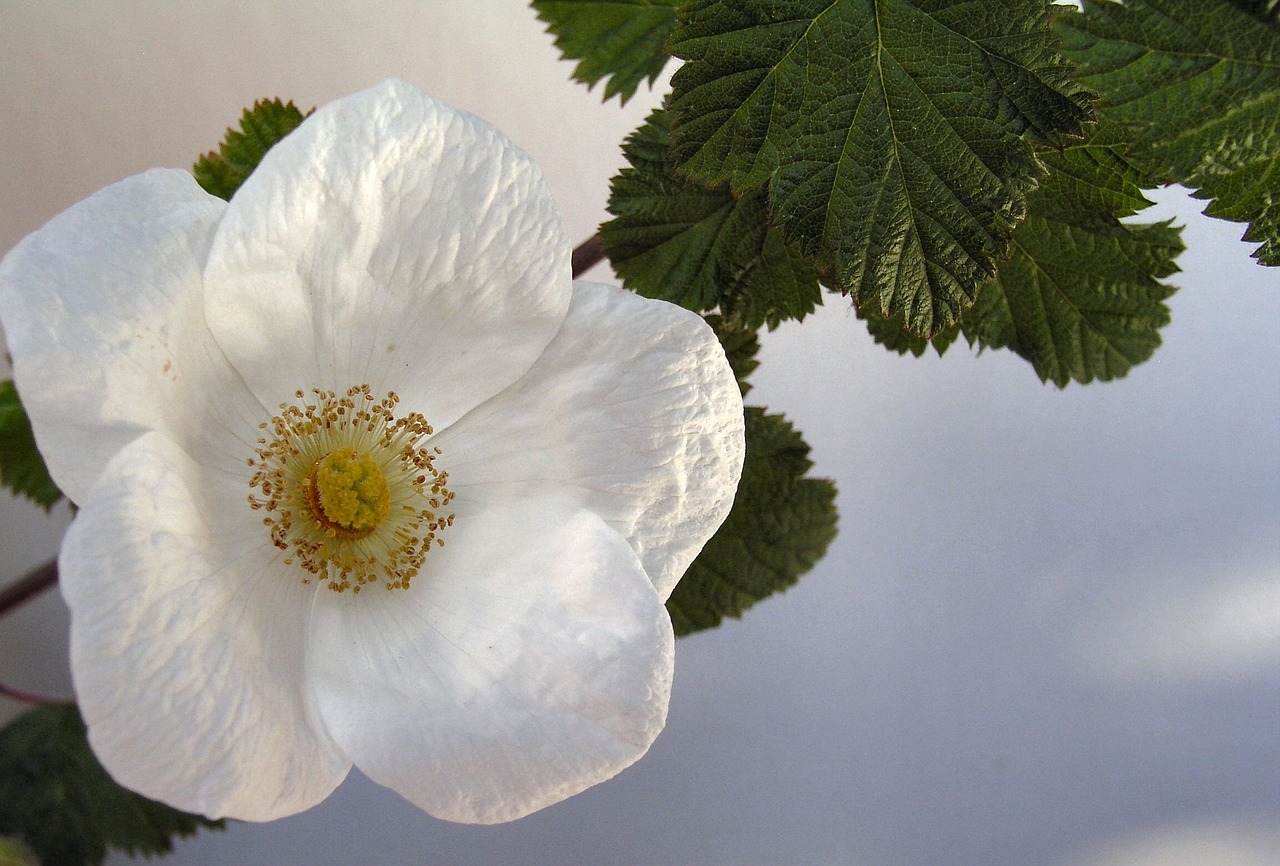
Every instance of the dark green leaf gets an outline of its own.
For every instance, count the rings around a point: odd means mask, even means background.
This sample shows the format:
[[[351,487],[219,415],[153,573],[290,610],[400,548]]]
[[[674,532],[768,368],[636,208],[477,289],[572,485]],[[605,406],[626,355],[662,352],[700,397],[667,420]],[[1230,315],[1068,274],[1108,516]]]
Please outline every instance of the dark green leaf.
[[[1133,365],[1148,359],[1160,342],[1159,329],[1170,321],[1165,301],[1175,290],[1158,281],[1178,270],[1173,261],[1183,248],[1178,230],[1165,223],[1147,225],[1122,223],[1119,218],[1149,205],[1140,190],[1147,173],[1124,157],[1117,128],[1105,124],[1087,141],[1046,156],[1052,174],[1030,198],[1030,215],[1015,231],[1009,260],[1002,265],[997,279],[981,287],[976,304],[962,316],[961,327],[968,340],[985,348],[1009,348],[1031,361],[1041,379],[1064,387],[1071,379],[1081,383],[1123,377]]]
[[[77,866],[102,863],[110,847],[132,855],[162,854],[172,850],[172,838],[190,836],[201,828],[223,829],[225,823],[183,813],[119,787],[103,769],[90,750],[78,709],[72,704],[51,704],[26,712],[0,731],[0,834],[21,838],[35,853],[43,866]]]
[[[885,316],[867,307],[856,308],[856,316],[866,323],[869,332],[877,343],[898,354],[911,354],[919,358],[931,345],[940,357],[959,335],[960,327],[959,322],[954,323],[937,332],[927,339],[909,331],[901,312],[891,316]]]
[[[601,238],[611,263],[627,287],[649,297],[668,300],[696,311],[716,309],[743,328],[754,330],[766,324],[773,328],[784,319],[802,319],[822,300],[816,270],[768,222],[764,190],[753,191],[737,199],[723,186],[709,190],[675,176],[668,130],[671,114],[659,109],[628,139],[623,149],[630,165],[612,180],[609,210],[615,217],[601,227]]]
[[[819,264],[825,282],[886,315],[902,314],[912,331],[928,335],[942,328],[970,304],[980,281],[991,276],[1043,168],[1027,138],[1056,145],[1081,132],[1089,96],[1071,79],[1048,24],[1047,5],[1041,0],[696,0],[679,10],[680,25],[669,43],[674,54],[690,61],[674,75],[675,157],[687,176],[713,186],[728,181],[737,195],[767,185],[771,215]]]
[[[301,123],[305,116],[292,102],[283,103],[278,99],[260,100],[243,112],[239,131],[228,128],[226,136],[217,153],[211,152],[199,158],[193,169],[194,176],[201,187],[211,194],[228,200],[257,166],[268,150]]]
[[[713,314],[704,317],[715,333],[725,351],[727,360],[737,379],[741,393],[745,397],[752,387],[747,380],[751,373],[758,367],[759,363],[756,358],[760,346],[757,331],[736,326],[717,315]]]
[[[1088,0],[1084,13],[1064,13],[1057,24],[1069,57],[1080,66],[1083,80],[1103,94],[1099,107],[1104,116],[1129,125],[1131,134],[1171,179],[1195,189],[1197,197],[1213,200],[1204,213],[1223,219],[1250,223],[1243,239],[1263,244],[1254,254],[1262,264],[1280,265],[1280,35],[1274,3],[1233,3],[1222,0],[1128,0],[1123,4]]]
[[[25,497],[47,510],[62,498],[62,494],[50,476],[36,444],[30,423],[12,381],[0,382],[0,483],[17,495]]]
[[[737,617],[759,600],[790,587],[823,556],[836,531],[835,485],[830,481],[805,477],[812,464],[808,457],[810,449],[797,431],[780,415],[768,415],[759,407],[746,407],[746,454],[742,478],[732,510],[723,525],[698,555],[667,602],[677,636],[717,626],[725,616]]]
[[[533,0],[532,6],[554,36],[563,57],[580,61],[574,69],[574,78],[590,86],[607,77],[604,94],[606,100],[617,94],[624,105],[646,77],[651,86],[670,58],[665,49],[665,41],[676,25],[675,8],[679,0]]]

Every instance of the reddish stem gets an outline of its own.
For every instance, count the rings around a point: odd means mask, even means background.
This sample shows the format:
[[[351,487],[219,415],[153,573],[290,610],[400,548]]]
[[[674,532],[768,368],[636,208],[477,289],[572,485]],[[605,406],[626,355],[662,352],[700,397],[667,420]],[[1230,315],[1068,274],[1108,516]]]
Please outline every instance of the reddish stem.
[[[58,577],[56,560],[51,560],[28,573],[16,581],[0,590],[0,617],[57,584]]]
[[[571,258],[572,276],[576,278],[604,259],[604,252],[600,236],[598,232],[574,249]]]

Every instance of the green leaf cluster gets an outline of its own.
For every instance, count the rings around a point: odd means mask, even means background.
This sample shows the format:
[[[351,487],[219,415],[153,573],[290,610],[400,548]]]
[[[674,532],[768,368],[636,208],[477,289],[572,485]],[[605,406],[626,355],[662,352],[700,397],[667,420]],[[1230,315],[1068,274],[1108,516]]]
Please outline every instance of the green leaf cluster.
[[[0,482],[14,494],[27,498],[47,511],[62,498],[62,494],[50,476],[35,441],[30,422],[12,381],[2,381],[0,385]]]
[[[42,866],[81,866],[101,863],[111,848],[133,855],[151,856],[172,850],[174,837],[188,837],[201,828],[223,829],[224,822],[186,814],[121,788],[104,770],[90,751],[83,722],[74,704],[51,704],[26,712],[0,731],[0,834],[19,838],[34,852]]]
[[[193,174],[202,188],[212,195],[228,200],[253,171],[270,148],[292,131],[304,120],[306,116],[291,102],[283,103],[278,99],[260,100],[242,113],[239,130],[227,129],[226,135],[217,152],[210,152],[199,158],[193,168]]]
[[[1280,265],[1280,30],[1275,3],[1216,0],[1128,0],[1124,3],[1090,0],[1082,13],[1063,12],[1057,23],[1068,57],[1079,67],[1081,80],[1103,94],[1099,107],[1103,117],[1126,127],[1133,142],[1153,164],[1153,177],[1185,184],[1210,201],[1206,215],[1249,224],[1244,240],[1263,244],[1253,255],[1264,265]]]

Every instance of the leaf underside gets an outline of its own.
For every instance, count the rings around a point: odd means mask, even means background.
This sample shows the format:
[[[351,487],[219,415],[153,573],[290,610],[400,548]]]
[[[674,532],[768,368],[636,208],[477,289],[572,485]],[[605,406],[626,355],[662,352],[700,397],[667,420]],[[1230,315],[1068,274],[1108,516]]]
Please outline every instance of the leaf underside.
[[[565,58],[579,61],[573,73],[575,79],[591,86],[605,79],[604,100],[618,95],[622,104],[626,103],[645,79],[652,85],[669,60],[664,44],[676,24],[675,8],[680,0],[533,0],[531,5],[554,36],[556,45]]]
[[[1080,68],[1082,81],[1107,95],[1098,105],[1103,116],[1126,126],[1136,147],[1144,149],[1165,178],[1191,187],[1198,198],[1211,200],[1204,213],[1222,219],[1249,223],[1243,239],[1262,244],[1253,254],[1262,265],[1280,265],[1280,30],[1275,3],[1216,0],[1126,0],[1125,4],[1087,0],[1084,13],[1064,12],[1056,22],[1067,54]]]
[[[689,61],[673,77],[675,157],[686,176],[712,186],[728,182],[736,196],[767,185],[771,216],[804,253],[815,258],[826,283],[887,316],[900,314],[910,330],[929,336],[956,318],[995,267],[1043,169],[1028,139],[1058,145],[1081,132],[1090,96],[1072,80],[1059,54],[1042,0],[792,0],[788,2],[696,0],[679,10],[680,23],[669,44],[674,54]]]

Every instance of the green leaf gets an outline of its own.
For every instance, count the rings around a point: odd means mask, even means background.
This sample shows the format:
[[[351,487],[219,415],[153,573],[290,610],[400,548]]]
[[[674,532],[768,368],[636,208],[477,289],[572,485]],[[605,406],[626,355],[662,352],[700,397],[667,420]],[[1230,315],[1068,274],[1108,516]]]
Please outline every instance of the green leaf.
[[[1280,32],[1274,3],[1231,3],[1226,0],[1128,0],[1123,4],[1088,0],[1083,13],[1062,13],[1057,25],[1069,57],[1080,66],[1082,80],[1103,95],[1098,107],[1104,116],[1128,125],[1139,146],[1148,150],[1168,178],[1193,188],[1197,197],[1212,200],[1204,213],[1218,218],[1250,223],[1243,240],[1263,243],[1254,254],[1263,265],[1280,265]]]
[[[810,449],[799,434],[781,415],[768,415],[759,407],[746,407],[746,455],[742,477],[732,509],[725,522],[693,562],[667,602],[677,636],[717,626],[725,616],[738,617],[759,600],[790,587],[823,556],[836,531],[835,485],[829,480],[805,477],[812,464],[808,457]]]
[[[1044,0],[695,0],[679,10],[680,25],[670,41],[671,52],[689,61],[673,77],[675,156],[687,176],[712,186],[728,181],[737,195],[767,184],[771,214],[804,253],[817,259],[825,283],[888,316],[902,312],[911,330],[928,336],[952,321],[970,304],[980,281],[991,276],[1043,168],[1027,138],[1057,146],[1081,132],[1089,97],[1070,77],[1051,30]]]
[[[669,57],[665,49],[665,41],[676,25],[675,8],[680,0],[533,0],[532,6],[554,36],[556,44],[565,58],[579,60],[573,74],[574,78],[590,86],[606,78],[604,100],[618,94],[624,106],[645,77],[651,86],[663,69]]]
[[[226,136],[217,153],[211,152],[201,156],[193,168],[193,173],[200,186],[212,195],[228,200],[253,171],[269,149],[299,125],[306,116],[290,102],[284,104],[278,99],[257,101],[251,109],[244,109],[238,131],[228,128]]]
[[[719,315],[712,314],[704,317],[715,333],[723,348],[731,368],[737,380],[741,393],[744,397],[753,386],[746,380],[759,365],[757,357],[760,346],[757,331],[736,326]]]
[[[1165,302],[1175,289],[1158,281],[1178,270],[1173,260],[1183,249],[1178,230],[1167,222],[1152,224],[1122,223],[1119,219],[1151,204],[1142,195],[1140,185],[1149,175],[1123,155],[1120,131],[1105,124],[1087,141],[1046,156],[1052,174],[1030,198],[1028,218],[1015,230],[1009,260],[1002,265],[997,278],[981,287],[976,304],[961,317],[961,328],[967,339],[983,348],[1010,348],[1031,362],[1040,378],[1064,388],[1072,380],[1083,383],[1122,377],[1136,364],[1148,359],[1160,343],[1159,329],[1170,321]]]
[[[601,238],[612,266],[627,287],[648,297],[664,299],[697,311],[716,309],[743,327],[754,330],[766,324],[772,328],[785,319],[802,319],[822,301],[817,272],[768,222],[765,190],[753,191],[736,200],[724,185],[710,190],[675,176],[669,137],[670,113],[659,109],[625,142],[624,152],[630,165],[612,180],[609,210],[615,217],[601,226]]]
[[[911,354],[917,357],[922,356],[929,347],[933,347],[938,356],[942,356],[960,333],[960,322],[952,323],[928,338],[922,337],[910,331],[901,312],[891,316],[885,316],[867,306],[856,309],[857,318],[864,321],[875,342],[900,355]]]
[[[224,822],[188,815],[124,789],[114,782],[98,762],[88,746],[83,722],[74,704],[51,704],[26,712],[0,731],[0,835],[18,836],[33,850],[43,866],[77,866],[102,863],[109,847],[134,855],[162,854],[172,850],[172,838],[190,836],[200,828],[223,829]]]
[[[8,837],[0,837],[0,866],[41,866],[30,849],[19,840]]]
[[[36,444],[32,429],[13,382],[4,380],[0,385],[0,482],[16,495],[26,497],[47,511],[62,498],[62,494],[50,476]]]

